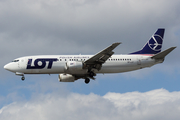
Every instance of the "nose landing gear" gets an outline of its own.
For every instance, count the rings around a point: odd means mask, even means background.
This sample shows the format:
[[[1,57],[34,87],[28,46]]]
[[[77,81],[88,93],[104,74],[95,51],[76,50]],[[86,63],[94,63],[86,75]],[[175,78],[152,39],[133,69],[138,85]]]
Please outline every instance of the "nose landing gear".
[[[21,80],[24,81],[25,79],[24,75],[23,77],[22,75]]]
[[[23,82],[25,80],[24,73],[16,72],[15,74],[19,76],[22,76],[21,79]]]

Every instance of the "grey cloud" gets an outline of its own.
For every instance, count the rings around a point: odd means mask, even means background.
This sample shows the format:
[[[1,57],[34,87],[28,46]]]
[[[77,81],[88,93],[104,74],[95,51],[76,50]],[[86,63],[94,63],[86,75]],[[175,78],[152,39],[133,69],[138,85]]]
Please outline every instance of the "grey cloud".
[[[60,119],[79,119],[77,120],[92,119],[98,120],[100,119],[129,120],[133,119],[136,120],[140,120],[149,119],[147,120],[159,119],[170,120],[168,119],[178,120],[180,116],[179,117],[180,107],[180,92],[169,92],[164,89],[158,89],[147,92],[143,93],[137,92],[123,93],[125,94],[117,93],[108,93],[104,96],[100,96],[92,93],[88,95],[78,94],[74,93],[70,93],[66,96],[59,94],[55,93],[47,94],[36,94],[35,98],[28,101],[15,101],[8,105],[3,106],[0,110],[0,118],[8,120],[10,119],[19,120],[24,119],[28,120],[35,119],[44,120],[55,119],[53,120]]]
[[[1,30],[6,33],[11,41],[13,40],[19,42],[25,41],[23,45],[30,40],[35,43],[40,40],[44,41],[46,43],[47,41],[53,44],[49,47],[55,46],[59,43],[66,41],[69,43],[73,42],[80,46],[91,44],[90,46],[95,46],[97,51],[97,44],[103,47],[108,45],[116,41],[134,41],[140,38],[145,38],[145,41],[139,40],[135,42],[142,44],[144,44],[148,38],[140,35],[145,33],[149,38],[152,32],[148,33],[152,28],[154,33],[156,28],[160,26],[165,27],[169,26],[174,27],[174,24],[178,24],[173,19],[177,17],[176,21],[180,20],[176,9],[177,3],[172,1],[170,5],[166,2],[161,3],[161,8],[156,1],[149,2],[149,1],[144,2],[142,1],[138,2],[128,1],[115,1],[113,2],[108,0],[104,1],[91,2],[87,0],[81,1],[63,1],[65,0],[51,2],[47,1],[19,1],[13,5],[12,1],[3,2],[2,7],[2,23],[1,21],[2,26]],[[33,47],[33,44],[28,44],[32,47]],[[148,26],[149,30],[145,30]],[[46,50],[45,47],[41,49]],[[175,10],[170,8],[176,8]],[[173,23],[169,22],[173,20]],[[168,14],[168,17],[165,15]],[[157,27],[156,24],[159,24]],[[39,48],[34,49],[38,50]],[[78,48],[74,48],[75,50]]]

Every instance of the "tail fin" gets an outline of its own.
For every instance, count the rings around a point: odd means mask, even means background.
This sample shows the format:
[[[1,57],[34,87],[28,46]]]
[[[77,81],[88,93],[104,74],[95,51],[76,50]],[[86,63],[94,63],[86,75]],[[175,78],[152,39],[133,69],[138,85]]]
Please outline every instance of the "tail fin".
[[[136,52],[130,53],[131,54],[156,54],[160,52],[161,52],[162,45],[163,41],[164,33],[165,29],[161,28],[159,29],[155,32],[155,33],[150,39],[144,46],[141,50]]]

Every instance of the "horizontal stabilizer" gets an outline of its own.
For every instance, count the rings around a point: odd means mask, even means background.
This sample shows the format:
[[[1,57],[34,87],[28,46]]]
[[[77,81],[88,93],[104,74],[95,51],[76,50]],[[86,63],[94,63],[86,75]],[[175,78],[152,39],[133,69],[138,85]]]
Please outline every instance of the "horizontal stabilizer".
[[[157,59],[164,59],[164,57],[170,53],[170,52],[176,48],[177,47],[172,47],[168,49],[153,56],[150,58]]]

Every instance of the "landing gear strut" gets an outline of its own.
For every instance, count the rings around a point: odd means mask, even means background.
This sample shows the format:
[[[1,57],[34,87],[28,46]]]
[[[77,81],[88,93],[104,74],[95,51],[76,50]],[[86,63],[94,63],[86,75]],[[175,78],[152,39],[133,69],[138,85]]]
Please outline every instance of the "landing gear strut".
[[[23,75],[21,79],[23,82],[25,79],[25,77]]]
[[[15,74],[19,76],[22,76],[21,79],[23,82],[25,80],[24,73],[16,72]]]
[[[85,82],[87,85],[90,81],[90,79],[89,78],[85,78]]]

